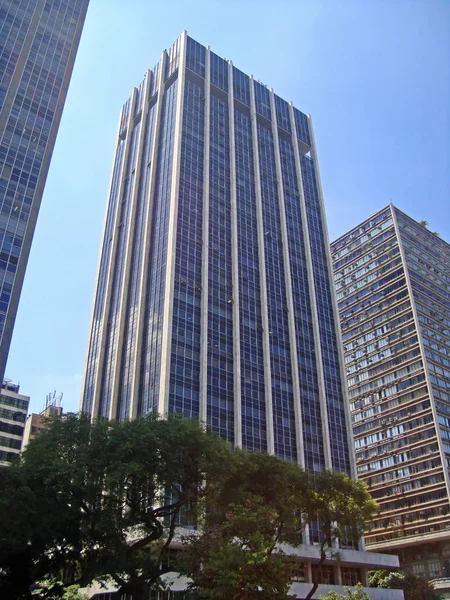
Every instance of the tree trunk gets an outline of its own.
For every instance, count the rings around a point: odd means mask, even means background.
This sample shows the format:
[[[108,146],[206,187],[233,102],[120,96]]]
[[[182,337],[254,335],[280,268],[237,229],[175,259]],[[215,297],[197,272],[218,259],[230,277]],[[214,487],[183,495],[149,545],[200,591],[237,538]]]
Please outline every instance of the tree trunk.
[[[304,600],[308,600],[312,599],[315,593],[318,588],[318,582],[314,582],[312,587],[307,596]]]
[[[32,563],[27,550],[24,554],[17,555],[12,558],[7,566],[10,572],[3,580],[6,588],[11,596],[6,595],[2,591],[2,600],[5,599],[14,600],[17,598],[23,598],[27,600],[32,598],[30,587],[34,581],[38,579],[39,577],[34,578]]]
[[[305,600],[311,600],[313,597],[318,588],[319,583],[317,580],[317,572],[319,568],[323,565],[326,559],[326,553],[322,547],[321,549],[321,554],[319,562],[317,564],[316,569],[316,573],[315,577],[313,574],[313,586],[306,597]]]

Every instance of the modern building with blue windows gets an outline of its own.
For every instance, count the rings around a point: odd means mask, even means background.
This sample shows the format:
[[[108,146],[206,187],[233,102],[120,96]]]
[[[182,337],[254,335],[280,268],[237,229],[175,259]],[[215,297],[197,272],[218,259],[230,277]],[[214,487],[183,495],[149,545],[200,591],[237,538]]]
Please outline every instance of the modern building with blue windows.
[[[450,244],[390,204],[331,244],[336,290],[340,315],[354,436],[358,476],[366,482],[373,497],[379,503],[380,512],[366,533],[367,549],[399,554],[401,564],[417,574],[432,579],[450,577]]]
[[[89,0],[0,0],[0,382],[3,377],[31,244],[52,154]]]
[[[338,331],[330,257],[311,119],[265,86],[183,33],[134,91],[121,110],[86,360],[81,409],[94,417],[125,420],[156,411],[161,414],[176,413],[199,419],[238,447],[267,452],[316,472],[328,468],[355,476],[350,420]],[[352,583],[361,578],[360,567],[379,564],[377,556],[357,551],[343,542],[343,551],[354,552],[362,562],[345,561],[329,571],[329,583]],[[319,531],[312,526],[306,542],[318,543]],[[305,569],[306,582],[311,576],[311,562]]]

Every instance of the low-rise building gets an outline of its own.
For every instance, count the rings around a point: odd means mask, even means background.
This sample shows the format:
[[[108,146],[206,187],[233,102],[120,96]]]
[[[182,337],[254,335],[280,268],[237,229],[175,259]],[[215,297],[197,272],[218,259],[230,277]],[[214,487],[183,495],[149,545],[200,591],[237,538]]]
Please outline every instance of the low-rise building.
[[[44,410],[39,413],[33,413],[28,416],[25,425],[25,430],[22,445],[22,450],[24,450],[28,443],[34,439],[43,431],[47,429],[47,419],[50,417],[61,417],[63,410],[61,406],[53,405],[52,404],[47,406]]]
[[[15,457],[20,454],[24,432],[25,424],[30,398],[19,393],[19,384],[15,384],[8,380],[4,380],[2,385],[0,396],[0,465],[4,466],[10,464]]]

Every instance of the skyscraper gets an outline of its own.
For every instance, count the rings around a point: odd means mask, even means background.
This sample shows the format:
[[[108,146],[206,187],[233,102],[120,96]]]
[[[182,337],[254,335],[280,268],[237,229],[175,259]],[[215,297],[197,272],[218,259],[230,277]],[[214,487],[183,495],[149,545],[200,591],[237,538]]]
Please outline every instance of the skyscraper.
[[[121,110],[88,347],[81,408],[90,415],[123,420],[156,411],[162,414],[175,412],[201,420],[237,446],[271,453],[316,472],[327,468],[350,474],[355,474],[349,416],[338,338],[332,275],[311,119],[267,88],[183,33],[145,78]],[[380,564],[379,556],[348,549],[353,545],[342,540],[343,563],[328,572],[328,583],[353,583],[364,577],[360,568]],[[318,543],[319,530],[311,526],[308,541]],[[311,581],[311,561],[305,564],[305,579]]]
[[[358,476],[368,483],[371,493],[382,509],[365,536],[369,550],[398,552],[402,564],[419,574],[432,578],[450,573],[450,329],[450,245],[391,205],[375,214],[332,244],[336,290],[340,314],[354,435]]]
[[[27,262],[46,179],[89,0],[0,0],[0,379],[4,373]]]
[[[156,409],[161,413],[175,411],[201,419],[238,446],[268,451],[317,471],[327,466],[351,474],[353,463],[336,330],[332,284],[314,144],[310,118],[223,59],[183,34],[163,56],[122,108],[88,353],[82,408],[85,412],[124,420]]]

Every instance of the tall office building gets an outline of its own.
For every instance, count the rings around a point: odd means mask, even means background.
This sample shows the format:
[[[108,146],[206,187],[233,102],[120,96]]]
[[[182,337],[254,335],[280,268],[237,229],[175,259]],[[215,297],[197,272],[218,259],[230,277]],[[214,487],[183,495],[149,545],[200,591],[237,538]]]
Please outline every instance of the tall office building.
[[[24,436],[25,424],[30,398],[19,393],[19,385],[15,384],[10,381],[3,381],[0,393],[0,466],[9,465],[12,460],[17,457],[20,453]]]
[[[311,119],[267,88],[183,33],[162,58],[122,108],[119,125],[88,348],[81,408],[90,415],[123,420],[155,411],[164,414],[175,412],[201,420],[237,446],[271,453],[317,472],[325,468],[355,474],[349,416],[338,338],[332,275]],[[343,563],[328,573],[329,583],[351,583],[362,577],[360,567],[381,560],[364,552],[349,549]],[[309,541],[315,543],[319,538],[318,527],[311,527]]]
[[[163,56],[123,107],[119,127],[86,368],[82,407],[88,413],[121,420],[157,410],[162,414],[173,411],[201,419],[238,446],[268,451],[317,471],[327,466],[351,474],[353,464],[336,331],[331,273],[310,118],[234,66],[183,34]]]
[[[0,0],[0,379],[4,373],[27,262],[46,179],[89,0]]]
[[[358,476],[366,482],[382,510],[365,536],[368,549],[399,554],[401,563],[415,572],[431,578],[450,574],[450,333],[450,245],[391,205],[375,214],[332,244],[336,289],[340,314],[354,435]]]

